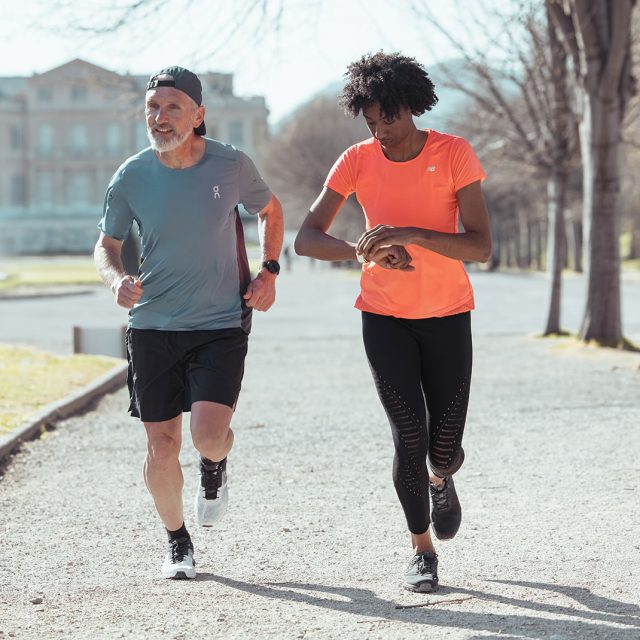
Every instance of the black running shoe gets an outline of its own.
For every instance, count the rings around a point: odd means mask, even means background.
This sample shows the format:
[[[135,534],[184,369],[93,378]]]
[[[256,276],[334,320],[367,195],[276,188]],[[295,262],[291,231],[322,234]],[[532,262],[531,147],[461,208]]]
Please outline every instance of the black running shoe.
[[[431,521],[434,533],[438,539],[443,540],[452,539],[456,534],[460,526],[462,517],[461,506],[456,493],[454,483],[452,477],[447,477],[439,487],[429,481],[429,486],[432,505],[431,516]]]
[[[168,550],[161,570],[163,578],[174,579],[191,579],[196,577],[195,567],[195,562],[193,558],[193,546],[190,537],[181,537],[170,540]]]
[[[413,557],[405,573],[404,588],[414,592],[432,592],[438,590],[438,577],[437,570],[438,564],[437,553],[430,551],[426,551],[417,554]]]

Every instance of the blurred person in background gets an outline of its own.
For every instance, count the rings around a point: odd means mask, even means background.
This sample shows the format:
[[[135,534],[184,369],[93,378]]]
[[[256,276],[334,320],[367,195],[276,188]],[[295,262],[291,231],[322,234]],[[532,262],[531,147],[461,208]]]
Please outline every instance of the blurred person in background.
[[[363,56],[348,67],[341,103],[354,118],[361,112],[372,137],[348,148],[336,161],[297,236],[295,247],[298,254],[329,261],[356,260],[362,262],[361,291],[355,305],[362,313],[363,341],[377,391],[391,426],[394,445],[393,482],[408,524],[413,554],[404,577],[404,587],[413,591],[435,591],[438,587],[438,559],[428,525],[439,540],[453,539],[461,524],[462,513],[452,477],[465,461],[462,441],[470,389],[472,362],[470,312],[474,307],[474,295],[462,261],[486,262],[491,257],[491,239],[488,215],[480,187],[486,176],[469,143],[460,137],[417,127],[412,119],[431,109],[437,102],[434,86],[424,68],[414,58],[380,52]],[[345,199],[354,193],[364,212],[367,231],[354,243],[327,234]]]
[[[283,238],[282,206],[263,181],[251,159],[232,146],[206,137],[201,82],[195,74],[181,67],[170,67],[151,77],[145,97],[145,114],[150,147],[125,161],[116,172],[107,188],[95,255],[98,272],[114,294],[117,304],[130,309],[127,342],[129,369],[130,414],[144,423],[148,445],[143,475],[170,541],[161,571],[163,578],[195,578],[193,545],[183,517],[183,477],[180,462],[182,413],[191,411],[190,428],[194,446],[199,453],[199,482],[194,505],[196,522],[207,527],[219,521],[227,508],[228,494],[226,460],[234,439],[230,424],[240,390],[253,309],[266,312],[274,302],[279,257]],[[263,263],[255,278],[251,279],[237,205],[241,203],[250,212],[258,215]],[[142,256],[138,277],[126,274],[121,261],[121,247],[135,219],[141,232]]]

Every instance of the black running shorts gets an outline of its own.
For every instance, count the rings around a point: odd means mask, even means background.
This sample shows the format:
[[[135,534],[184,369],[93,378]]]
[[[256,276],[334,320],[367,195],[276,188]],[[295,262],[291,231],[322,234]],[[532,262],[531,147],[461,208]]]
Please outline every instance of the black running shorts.
[[[129,328],[126,335],[128,364],[128,384],[130,396],[130,413],[144,422],[157,422],[169,420],[184,412],[190,411],[192,403],[198,401],[211,401],[234,408],[240,391],[249,336],[240,328],[188,331],[166,331]]]

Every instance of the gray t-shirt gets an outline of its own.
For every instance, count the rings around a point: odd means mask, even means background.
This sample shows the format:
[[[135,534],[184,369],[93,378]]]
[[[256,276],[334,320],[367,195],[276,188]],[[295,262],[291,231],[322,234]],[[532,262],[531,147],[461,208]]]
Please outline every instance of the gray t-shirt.
[[[240,203],[251,213],[258,213],[270,201],[271,193],[250,158],[232,146],[206,138],[206,151],[197,165],[184,169],[171,169],[161,163],[150,147],[128,159],[115,173],[106,192],[102,219],[97,226],[105,235],[121,240],[125,239],[134,220],[138,223],[142,246],[141,265],[139,275],[143,289],[142,298],[129,312],[129,326],[135,328],[179,331],[241,327],[248,333],[250,328],[251,310],[245,306],[242,297],[250,278],[241,223],[236,207]]]

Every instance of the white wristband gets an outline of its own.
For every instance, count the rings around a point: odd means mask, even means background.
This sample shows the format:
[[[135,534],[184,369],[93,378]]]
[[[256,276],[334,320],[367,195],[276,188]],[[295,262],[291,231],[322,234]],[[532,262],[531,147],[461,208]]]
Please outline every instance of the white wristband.
[[[365,259],[364,255],[356,251],[356,258],[359,263],[364,264],[368,263],[369,261],[366,259]]]

